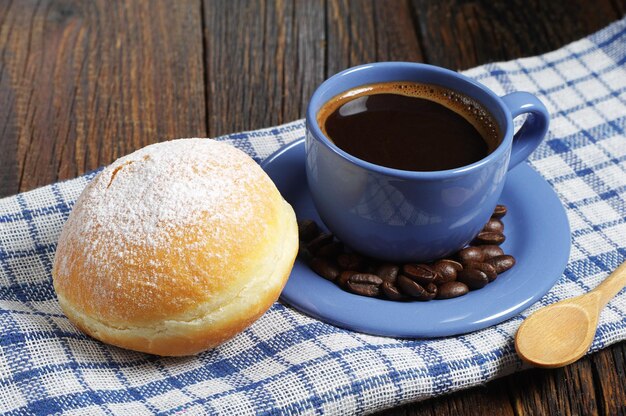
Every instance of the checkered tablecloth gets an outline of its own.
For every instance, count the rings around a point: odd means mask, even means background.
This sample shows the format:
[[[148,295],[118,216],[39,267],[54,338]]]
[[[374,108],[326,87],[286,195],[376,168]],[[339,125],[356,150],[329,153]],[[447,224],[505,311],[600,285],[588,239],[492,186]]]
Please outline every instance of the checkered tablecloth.
[[[11,415],[56,413],[137,415],[163,413],[246,415],[251,414],[343,414],[364,413],[473,386],[524,368],[514,352],[513,335],[524,317],[541,306],[591,290],[626,258],[626,18],[591,36],[541,56],[485,65],[465,73],[501,94],[522,89],[539,95],[553,116],[549,136],[528,161],[554,188],[565,205],[571,226],[573,246],[566,271],[551,292],[526,312],[497,326],[463,336],[429,340],[403,340],[364,335],[325,324],[277,303],[251,327],[216,350],[186,358],[159,358],[107,346],[80,333],[61,313],[52,287],[50,272],[58,236],[75,200],[93,174],[0,200],[0,412]],[[240,147],[259,162],[283,144],[303,137],[303,120],[264,130],[234,134],[218,138]],[[592,352],[626,338],[626,291],[622,291],[602,313]]]

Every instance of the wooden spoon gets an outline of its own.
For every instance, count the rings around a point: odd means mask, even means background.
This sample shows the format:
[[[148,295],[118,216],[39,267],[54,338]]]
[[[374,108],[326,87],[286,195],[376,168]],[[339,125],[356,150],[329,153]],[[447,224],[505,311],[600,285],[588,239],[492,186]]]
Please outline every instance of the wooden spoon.
[[[547,368],[554,368],[567,365],[577,360],[587,352],[594,338],[601,310],[626,284],[626,262],[621,265],[603,282],[593,290],[586,294],[569,299],[563,300],[538,310],[525,320],[517,331],[515,342],[515,347],[518,354],[522,359],[532,365]]]

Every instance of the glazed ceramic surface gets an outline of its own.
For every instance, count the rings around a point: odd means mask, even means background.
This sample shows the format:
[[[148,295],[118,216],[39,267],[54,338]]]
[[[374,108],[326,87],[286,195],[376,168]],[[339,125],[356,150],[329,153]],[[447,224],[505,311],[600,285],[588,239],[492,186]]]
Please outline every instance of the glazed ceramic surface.
[[[499,276],[496,280],[485,287],[459,298],[424,302],[396,302],[359,296],[344,291],[334,284],[317,275],[301,259],[297,260],[281,297],[283,301],[316,318],[340,327],[371,334],[399,337],[440,337],[470,332],[499,323],[527,308],[547,292],[562,274],[568,259],[570,248],[570,229],[564,209],[550,185],[527,164],[523,163],[510,171],[503,186],[503,191],[497,202],[507,205],[508,213],[503,219],[507,239],[502,246],[505,252],[514,256],[517,260],[515,267]],[[284,197],[294,208],[298,219],[313,219],[323,226],[310,194],[306,179],[304,141],[300,140],[285,147],[266,160],[263,167],[276,184]]]
[[[306,169],[309,188],[318,213],[328,227],[346,244],[363,253],[395,261],[429,260],[454,252],[472,240],[488,219],[498,201],[504,185],[507,171],[526,158],[542,140],[547,130],[549,115],[542,103],[530,93],[518,92],[499,97],[482,85],[456,72],[425,64],[398,62],[384,62],[359,66],[340,72],[321,84],[311,98],[306,117]],[[499,146],[486,157],[472,164],[451,170],[428,172],[403,171],[376,165],[357,158],[338,148],[322,132],[316,119],[320,107],[339,93],[367,84],[399,80],[441,85],[475,99],[489,111],[500,128],[503,139]],[[524,113],[531,114],[515,137],[513,133],[513,118]]]

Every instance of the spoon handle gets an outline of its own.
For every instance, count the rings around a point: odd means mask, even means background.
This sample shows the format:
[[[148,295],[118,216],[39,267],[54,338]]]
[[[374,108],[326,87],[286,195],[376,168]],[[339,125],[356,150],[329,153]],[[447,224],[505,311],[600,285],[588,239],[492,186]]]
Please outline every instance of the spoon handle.
[[[608,277],[600,284],[593,290],[600,295],[599,299],[602,305],[606,305],[620,290],[626,286],[626,262],[624,262]]]

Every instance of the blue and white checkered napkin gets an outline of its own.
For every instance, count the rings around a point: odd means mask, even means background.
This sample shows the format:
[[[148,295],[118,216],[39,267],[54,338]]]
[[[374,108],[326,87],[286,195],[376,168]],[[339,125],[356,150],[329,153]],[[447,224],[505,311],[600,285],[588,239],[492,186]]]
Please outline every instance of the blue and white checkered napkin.
[[[572,231],[573,245],[567,270],[550,293],[522,315],[491,328],[463,336],[431,340],[402,340],[371,336],[340,329],[305,316],[277,302],[259,321],[225,345],[193,358],[159,358],[108,346],[83,335],[61,314],[51,283],[51,266],[59,233],[77,196],[94,174],[0,200],[0,413],[21,414],[68,412],[78,414],[140,414],[189,412],[237,415],[264,413],[348,414],[368,412],[469,387],[524,368],[514,352],[513,336],[524,316],[541,306],[591,290],[626,258],[626,18],[587,38],[542,56],[483,66],[465,72],[500,94],[522,89],[539,95],[553,116],[549,136],[529,162],[553,186],[566,207]],[[303,120],[273,128],[221,137],[261,161],[280,146],[303,136]],[[622,291],[602,313],[593,351],[626,338],[626,291]]]

